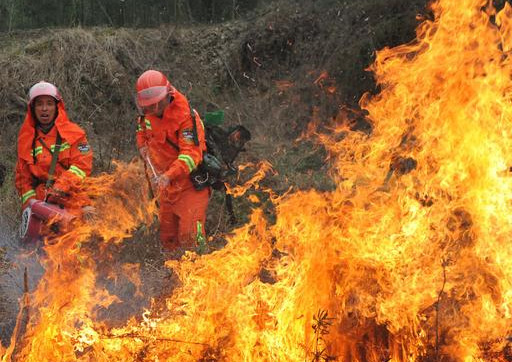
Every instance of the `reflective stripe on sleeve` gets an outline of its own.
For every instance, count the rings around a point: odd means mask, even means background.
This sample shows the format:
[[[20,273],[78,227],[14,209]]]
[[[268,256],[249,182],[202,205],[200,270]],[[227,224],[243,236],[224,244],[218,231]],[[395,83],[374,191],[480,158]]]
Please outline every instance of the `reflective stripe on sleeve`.
[[[69,171],[81,178],[82,180],[86,177],[86,173],[82,170],[76,166],[72,165],[71,165],[69,169]]]
[[[178,159],[182,161],[186,164],[189,169],[189,172],[192,172],[196,167],[196,165],[194,161],[191,156],[184,154],[180,154],[178,157]]]
[[[34,189],[32,189],[24,193],[21,197],[22,204],[23,203],[25,203],[29,198],[37,196],[36,195],[36,193]]]
[[[146,128],[147,129],[151,130],[152,129],[150,120],[146,118],[144,119]]]
[[[43,147],[41,146],[39,146],[33,149],[33,157],[35,157],[43,152]]]

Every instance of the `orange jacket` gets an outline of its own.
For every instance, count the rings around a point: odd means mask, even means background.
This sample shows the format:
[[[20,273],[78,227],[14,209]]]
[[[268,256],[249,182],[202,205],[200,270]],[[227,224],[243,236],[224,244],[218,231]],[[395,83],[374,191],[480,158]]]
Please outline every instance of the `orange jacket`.
[[[54,175],[54,188],[66,193],[79,190],[86,176],[91,174],[93,156],[90,146],[87,141],[85,132],[77,125],[69,120],[62,101],[57,104],[58,114],[54,126],[46,135],[35,127],[36,123],[29,108],[18,136],[18,156],[15,174],[15,184],[24,206],[28,200],[34,197],[41,200],[45,199],[46,191],[46,184],[52,159],[52,155],[48,147],[53,150],[55,146],[58,132],[62,140]]]
[[[147,146],[149,157],[158,174],[166,174],[172,180],[166,193],[171,194],[193,187],[189,174],[202,162],[203,152],[206,148],[204,126],[198,114],[194,111],[199,145],[194,144],[193,119],[188,101],[184,95],[176,90],[173,101],[168,104],[164,111],[162,118],[150,115],[139,118],[136,136],[138,149]]]

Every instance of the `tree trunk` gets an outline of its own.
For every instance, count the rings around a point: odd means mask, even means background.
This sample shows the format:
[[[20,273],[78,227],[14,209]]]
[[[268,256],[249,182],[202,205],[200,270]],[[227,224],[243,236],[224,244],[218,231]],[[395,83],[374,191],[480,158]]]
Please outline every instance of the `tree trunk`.
[[[16,0],[11,0],[10,2],[9,17],[8,32],[10,33],[15,25],[16,27],[15,17],[17,12],[16,5]]]
[[[80,25],[83,26],[84,24],[84,0],[80,0]]]
[[[106,19],[110,25],[111,26],[115,25],[114,24],[111,17],[110,16],[103,5],[100,0],[96,0],[97,3],[99,7],[103,13]]]

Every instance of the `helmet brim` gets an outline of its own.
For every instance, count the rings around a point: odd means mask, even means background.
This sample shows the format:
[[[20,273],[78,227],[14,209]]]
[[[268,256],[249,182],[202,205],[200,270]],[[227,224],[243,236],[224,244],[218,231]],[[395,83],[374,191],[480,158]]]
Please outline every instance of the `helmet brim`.
[[[164,99],[169,93],[169,88],[166,86],[156,86],[141,90],[141,91],[137,92],[136,99],[137,106],[140,108],[147,107],[155,104],[159,102]]]

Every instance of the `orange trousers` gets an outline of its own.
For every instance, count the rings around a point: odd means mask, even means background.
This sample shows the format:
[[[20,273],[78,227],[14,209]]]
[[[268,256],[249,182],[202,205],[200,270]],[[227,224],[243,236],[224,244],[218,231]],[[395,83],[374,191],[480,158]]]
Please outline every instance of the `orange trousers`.
[[[160,239],[163,249],[167,251],[172,251],[181,247],[188,249],[193,249],[205,242],[205,230],[204,226],[206,218],[206,214],[210,193],[210,189],[208,188],[198,191],[193,188],[188,189],[180,192],[179,195],[170,198],[164,193],[160,199],[160,209],[159,213],[160,227]]]

